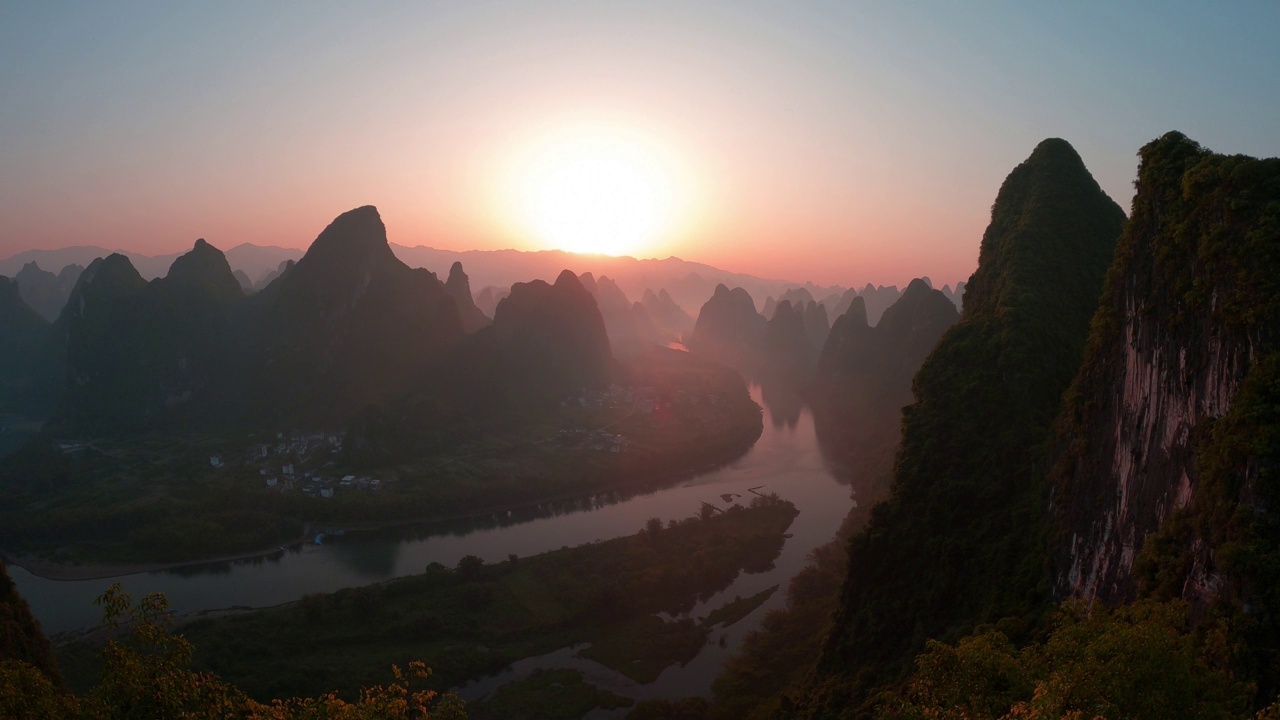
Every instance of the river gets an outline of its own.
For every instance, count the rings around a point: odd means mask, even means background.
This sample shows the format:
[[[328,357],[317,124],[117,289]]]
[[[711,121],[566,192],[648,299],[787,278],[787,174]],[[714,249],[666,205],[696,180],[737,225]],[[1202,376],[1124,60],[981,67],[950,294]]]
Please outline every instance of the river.
[[[476,697],[539,667],[573,667],[584,670],[589,680],[618,694],[639,699],[707,695],[724,662],[769,610],[785,605],[787,581],[805,565],[808,552],[832,539],[855,500],[846,473],[830,465],[820,450],[811,412],[801,404],[754,388],[751,396],[767,408],[762,436],[747,454],[731,464],[631,498],[607,493],[573,502],[544,506],[478,521],[348,534],[321,545],[308,544],[263,558],[95,580],[50,581],[13,566],[8,571],[47,633],[56,634],[96,626],[101,617],[92,600],[115,581],[136,598],[150,592],[164,592],[175,612],[182,614],[233,607],[263,607],[294,601],[309,593],[328,592],[418,573],[434,561],[453,568],[463,555],[478,555],[487,562],[505,561],[510,554],[524,556],[638,532],[650,517],[665,521],[696,515],[703,501],[724,507],[723,494],[736,494],[735,503],[750,500],[749,487],[776,493],[800,510],[773,570],[755,575],[743,574],[729,587],[690,612],[696,618],[737,597],[748,597],[777,584],[781,587],[765,604],[731,627],[716,630],[702,652],[685,667],[669,667],[656,682],[641,686],[589,661],[574,657],[572,648],[522,662],[501,675],[464,686],[463,697]]]

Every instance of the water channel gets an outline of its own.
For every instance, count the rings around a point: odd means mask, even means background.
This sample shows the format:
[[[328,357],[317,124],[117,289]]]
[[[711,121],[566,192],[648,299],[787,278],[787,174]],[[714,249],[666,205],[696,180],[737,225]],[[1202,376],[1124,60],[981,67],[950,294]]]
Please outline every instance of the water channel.
[[[570,667],[582,670],[589,681],[624,696],[642,699],[709,695],[710,685],[724,663],[769,610],[785,605],[787,581],[804,566],[809,551],[831,540],[857,497],[844,472],[827,460],[820,449],[811,412],[796,402],[781,402],[755,386],[752,397],[766,408],[763,434],[750,451],[732,464],[631,497],[610,493],[467,522],[353,533],[320,545],[308,544],[258,559],[92,580],[58,581],[37,577],[17,566],[8,571],[49,635],[97,626],[101,618],[92,600],[115,581],[136,598],[150,592],[164,592],[174,612],[185,614],[232,607],[264,607],[294,601],[307,594],[369,584],[418,573],[434,561],[453,568],[462,556],[472,554],[493,562],[638,532],[649,518],[676,519],[696,515],[703,501],[725,508],[724,494],[739,496],[731,501],[747,503],[749,487],[776,493],[800,509],[772,571],[740,575],[733,584],[689,613],[697,618],[737,597],[748,597],[776,585],[781,586],[762,607],[730,627],[715,630],[701,653],[685,667],[671,666],[652,684],[640,685],[576,655],[575,647],[520,662],[500,675],[468,684],[460,692],[472,699],[541,667]],[[613,717],[605,712],[588,717]]]

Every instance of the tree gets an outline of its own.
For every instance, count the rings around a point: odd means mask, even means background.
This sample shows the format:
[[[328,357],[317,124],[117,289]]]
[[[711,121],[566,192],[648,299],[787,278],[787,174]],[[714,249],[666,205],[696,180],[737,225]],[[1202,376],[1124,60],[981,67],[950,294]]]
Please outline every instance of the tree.
[[[416,687],[431,673],[422,662],[410,662],[407,673],[394,665],[392,683],[362,689],[359,702],[349,703],[332,694],[314,698],[290,698],[263,705],[211,674],[189,670],[192,647],[183,637],[169,632],[171,622],[164,595],[147,594],[135,607],[129,594],[116,583],[97,599],[107,625],[124,633],[120,638],[108,641],[103,651],[104,665],[100,684],[82,697],[60,691],[45,675],[26,662],[11,660],[0,661],[0,717],[147,720],[154,718],[272,720],[372,720],[376,719],[465,720],[465,705],[458,697]]]

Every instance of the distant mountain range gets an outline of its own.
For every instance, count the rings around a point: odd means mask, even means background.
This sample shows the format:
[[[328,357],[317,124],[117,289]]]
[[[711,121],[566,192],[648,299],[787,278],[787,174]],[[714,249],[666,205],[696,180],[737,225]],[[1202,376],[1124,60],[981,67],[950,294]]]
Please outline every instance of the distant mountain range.
[[[388,244],[395,256],[411,268],[424,268],[446,277],[454,263],[462,263],[481,310],[491,317],[494,307],[486,307],[482,296],[486,289],[495,297],[507,292],[514,283],[540,279],[552,283],[563,269],[609,279],[629,298],[642,298],[646,290],[667,290],[670,299],[691,316],[714,292],[716,286],[742,287],[753,297],[763,299],[765,316],[772,318],[771,298],[812,301],[823,304],[829,317],[838,317],[846,310],[853,294],[866,298],[869,319],[874,325],[881,313],[901,295],[898,287],[866,285],[859,289],[756,277],[674,257],[641,260],[624,256],[581,255],[557,250],[540,251],[496,250],[449,251],[422,246],[409,247],[392,243]],[[93,246],[82,246],[51,250],[27,250],[0,261],[0,276],[13,278],[32,262],[44,274],[57,274],[68,266],[87,267],[93,260],[117,253],[127,258],[144,281],[164,276],[181,253],[151,256]],[[241,274],[240,283],[260,290],[281,273],[285,263],[301,259],[303,250],[242,244],[224,252],[231,269]],[[46,310],[51,300],[33,300],[24,293],[24,299],[50,320],[57,315]],[[963,283],[945,287],[941,291],[959,307]]]
[[[476,428],[488,421],[486,409],[499,414],[554,404],[564,393],[605,383],[612,367],[609,342],[596,303],[574,273],[564,270],[553,285],[538,280],[516,284],[497,306],[493,323],[473,303],[466,272],[455,262],[445,283],[429,270],[409,267],[394,255],[377,211],[371,205],[342,214],[323,231],[299,260],[285,259],[282,273],[257,293],[247,294],[224,253],[203,240],[171,262],[164,276],[147,280],[124,254],[92,259],[78,276],[63,307],[51,324],[20,297],[16,282],[0,277],[0,405],[50,416],[51,432],[108,434],[217,427],[342,423],[395,408],[433,426]],[[28,264],[20,274],[55,288],[57,278]]]

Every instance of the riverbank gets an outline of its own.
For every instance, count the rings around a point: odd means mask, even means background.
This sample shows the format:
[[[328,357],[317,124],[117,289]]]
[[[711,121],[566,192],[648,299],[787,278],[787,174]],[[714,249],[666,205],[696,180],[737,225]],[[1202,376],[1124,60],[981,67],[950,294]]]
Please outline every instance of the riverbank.
[[[666,523],[651,523],[619,538],[492,563],[466,557],[452,570],[436,563],[415,575],[302,599],[266,610],[209,612],[210,617],[182,617],[183,634],[195,645],[197,668],[211,670],[260,698],[316,691],[354,692],[361,684],[385,675],[389,665],[419,658],[433,664],[440,690],[494,672],[513,661],[579,643],[591,643],[590,657],[641,683],[652,682],[667,666],[687,662],[707,644],[711,630],[739,620],[753,598],[728,600],[705,620],[685,616],[699,601],[731,585],[741,572],[757,573],[773,565],[797,511],[793,504],[769,498],[753,498],[752,506]],[[58,651],[65,671],[75,685],[92,682],[83,663],[93,656],[92,648],[82,643]]]
[[[606,483],[586,491],[567,492],[530,502],[498,504],[467,511],[408,518],[340,523],[343,531],[360,532],[414,527],[471,520],[482,520],[516,512],[531,519],[541,516],[537,511],[540,507],[586,500],[607,494],[620,494],[616,501],[622,501],[637,494],[654,491],[692,477],[727,466],[748,452],[756,439],[752,438],[726,456],[697,466],[663,473],[641,480],[621,479]],[[116,563],[100,561],[62,562],[31,554],[14,554],[0,550],[0,558],[6,565],[19,567],[40,578],[58,581],[72,581],[108,579],[148,573],[192,569],[210,565],[267,558],[292,550],[313,541],[316,532],[313,528],[333,528],[337,525],[332,521],[310,521],[301,535],[260,549],[205,558],[167,562]]]

